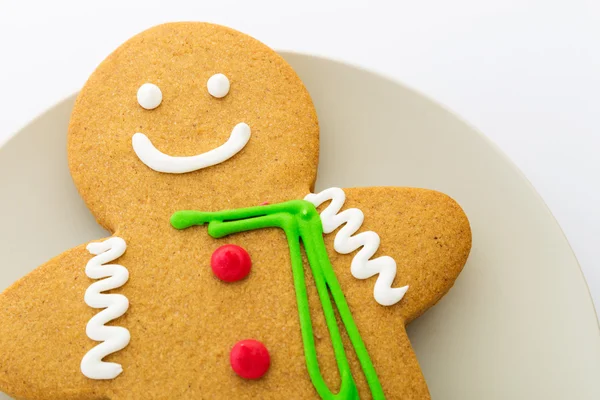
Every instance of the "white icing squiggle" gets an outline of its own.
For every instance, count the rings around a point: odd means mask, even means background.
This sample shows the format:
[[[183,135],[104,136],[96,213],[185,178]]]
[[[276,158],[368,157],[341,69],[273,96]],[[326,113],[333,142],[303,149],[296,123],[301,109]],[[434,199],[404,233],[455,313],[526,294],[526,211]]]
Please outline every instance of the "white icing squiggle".
[[[324,233],[328,234],[345,224],[336,235],[334,242],[334,249],[340,254],[348,254],[362,247],[352,260],[351,265],[351,274],[358,279],[366,279],[378,274],[374,289],[374,298],[380,305],[389,306],[401,301],[409,287],[392,288],[391,286],[396,275],[396,263],[394,259],[388,256],[382,256],[374,259],[370,259],[376,252],[380,244],[380,238],[378,234],[372,231],[368,231],[355,234],[361,226],[364,220],[364,215],[362,211],[356,208],[348,209],[340,212],[346,198],[344,190],[333,187],[319,193],[306,195],[305,199],[317,207],[327,201],[332,201],[321,213],[321,217]]]
[[[81,372],[90,379],[114,379],[124,370],[120,364],[101,361],[104,357],[122,349],[127,346],[130,340],[130,333],[126,328],[114,326],[105,326],[105,324],[121,316],[127,311],[129,304],[128,298],[120,294],[103,294],[102,292],[118,288],[125,284],[129,277],[129,272],[125,267],[115,264],[105,264],[122,256],[126,249],[126,243],[122,238],[113,237],[102,242],[88,244],[87,249],[90,253],[96,255],[87,263],[85,271],[88,277],[94,279],[107,278],[91,284],[86,291],[84,298],[86,304],[93,308],[105,308],[90,319],[86,327],[86,335],[93,340],[102,342],[85,354],[81,362]]]

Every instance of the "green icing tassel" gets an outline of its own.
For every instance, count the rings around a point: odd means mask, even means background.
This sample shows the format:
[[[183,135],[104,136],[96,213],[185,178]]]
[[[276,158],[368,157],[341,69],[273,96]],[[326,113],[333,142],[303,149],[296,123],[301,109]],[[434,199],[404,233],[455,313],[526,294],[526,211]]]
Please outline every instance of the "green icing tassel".
[[[307,368],[313,385],[322,399],[329,400],[352,400],[359,399],[358,391],[349,366],[335,315],[331,297],[333,299],[361,366],[374,400],[385,399],[377,374],[354,320],[329,259],[323,238],[322,222],[319,214],[313,204],[304,200],[295,200],[282,203],[216,212],[180,211],[173,214],[171,218],[171,225],[177,229],[184,229],[196,225],[208,224],[208,233],[215,238],[221,238],[234,233],[272,227],[284,229],[290,250],[292,270]],[[323,379],[318,362],[314,339],[300,245],[304,245],[333,345],[334,352],[341,378],[340,391],[336,394],[332,393]]]

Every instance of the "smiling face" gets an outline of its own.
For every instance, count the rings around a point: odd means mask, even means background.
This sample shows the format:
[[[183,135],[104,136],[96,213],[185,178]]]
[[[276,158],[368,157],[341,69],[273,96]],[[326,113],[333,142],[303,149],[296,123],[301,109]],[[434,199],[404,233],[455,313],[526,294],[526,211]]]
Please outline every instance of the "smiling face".
[[[202,23],[176,23],[158,26],[142,33],[128,41],[107,58],[92,75],[79,95],[71,119],[68,144],[70,169],[80,193],[101,224],[113,231],[144,216],[151,218],[163,217],[178,209],[215,209],[245,206],[266,201],[274,202],[300,196],[309,191],[315,179],[318,154],[318,122],[309,95],[291,67],[272,50],[250,37],[225,27]]]
[[[165,154],[156,149],[148,137],[142,133],[133,134],[132,143],[133,149],[140,160],[149,167],[157,172],[172,173],[186,173],[195,171],[224,162],[242,150],[249,141],[251,133],[250,127],[243,122],[237,124],[233,129],[227,142],[220,146],[207,152],[193,156],[184,156],[174,157]],[[153,84],[145,83],[138,89],[137,96],[139,105],[145,109],[152,110],[158,107],[162,101],[162,93],[159,87]],[[229,79],[224,74],[215,74],[207,81],[207,90],[214,98],[223,98],[228,94],[230,87]]]

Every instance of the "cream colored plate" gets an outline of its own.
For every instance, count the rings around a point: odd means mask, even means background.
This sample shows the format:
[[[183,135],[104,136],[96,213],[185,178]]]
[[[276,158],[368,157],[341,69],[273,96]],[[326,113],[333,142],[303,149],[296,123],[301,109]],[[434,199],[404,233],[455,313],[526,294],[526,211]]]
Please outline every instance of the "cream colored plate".
[[[440,303],[409,327],[409,333],[434,399],[480,400],[533,399],[557,399],[600,400],[600,332],[589,293],[576,260],[558,225],[536,192],[511,162],[483,136],[437,104],[393,81],[351,66],[305,55],[283,53],[284,57],[295,67],[311,93],[318,111],[322,129],[322,151],[317,188],[386,185],[426,187],[442,191],[454,197],[465,209],[473,227],[473,249],[468,263],[453,289]],[[44,261],[76,245],[105,236],[77,194],[68,172],[65,147],[68,119],[74,100],[73,96],[50,110],[21,131],[0,150],[0,252],[3,256],[0,272],[0,290]]]

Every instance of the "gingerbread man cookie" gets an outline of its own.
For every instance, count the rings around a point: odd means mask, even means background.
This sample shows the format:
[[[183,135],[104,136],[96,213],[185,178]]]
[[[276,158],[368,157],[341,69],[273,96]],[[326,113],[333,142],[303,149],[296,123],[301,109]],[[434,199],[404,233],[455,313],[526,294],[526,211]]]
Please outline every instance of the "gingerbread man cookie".
[[[471,244],[470,224],[460,207],[448,196],[431,190],[390,187],[331,189],[312,194],[318,162],[319,132],[317,117],[309,95],[292,68],[272,50],[252,38],[228,28],[205,23],[172,23],[155,27],[130,39],[100,64],[78,96],[68,131],[68,162],[76,186],[99,223],[113,236],[69,250],[34,270],[0,295],[0,390],[20,399],[359,399],[428,399],[428,390],[405,331],[405,325],[438,301],[450,288],[467,260]]]

